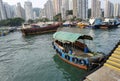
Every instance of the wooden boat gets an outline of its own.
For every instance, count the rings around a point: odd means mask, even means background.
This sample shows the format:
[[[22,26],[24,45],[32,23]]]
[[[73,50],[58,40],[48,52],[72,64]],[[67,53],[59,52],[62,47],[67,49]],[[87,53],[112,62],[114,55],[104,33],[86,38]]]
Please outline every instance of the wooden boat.
[[[53,36],[54,40],[52,44],[54,49],[55,49],[58,54],[59,57],[64,61],[76,67],[86,70],[93,69],[91,68],[96,67],[100,65],[100,64],[104,59],[104,55],[100,53],[97,53],[91,52],[86,44],[79,41],[79,40],[83,40],[83,42],[86,38],[86,40],[90,40],[94,39],[92,37],[88,35],[84,35],[76,33],[72,33],[68,32],[58,31],[60,32],[56,32]]]
[[[28,23],[26,29],[25,27],[21,29],[23,35],[31,35],[40,34],[44,33],[55,32],[60,25],[60,23],[56,23],[58,24],[46,24],[48,25],[45,24],[41,26],[36,24],[28,25]]]

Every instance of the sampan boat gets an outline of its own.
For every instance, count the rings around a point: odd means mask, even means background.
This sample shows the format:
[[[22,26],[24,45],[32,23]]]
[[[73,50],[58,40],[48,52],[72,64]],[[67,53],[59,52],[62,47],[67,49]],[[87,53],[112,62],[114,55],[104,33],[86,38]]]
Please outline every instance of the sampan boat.
[[[52,43],[53,47],[56,51],[58,56],[64,61],[74,66],[85,70],[89,70],[94,68],[100,65],[100,64],[104,59],[104,55],[101,53],[95,53],[90,51],[88,47],[85,43],[80,42],[80,40],[93,40],[93,38],[92,37],[88,35],[84,35],[76,33],[73,33],[60,31],[53,34],[55,35],[53,35],[54,41]]]

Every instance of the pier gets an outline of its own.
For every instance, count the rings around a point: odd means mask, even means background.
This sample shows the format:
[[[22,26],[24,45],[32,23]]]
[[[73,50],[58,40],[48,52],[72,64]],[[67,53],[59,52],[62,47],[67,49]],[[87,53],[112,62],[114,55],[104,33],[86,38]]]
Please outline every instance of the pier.
[[[96,71],[93,73],[89,75],[88,75],[84,81],[120,81],[120,41],[117,46],[116,46],[114,51],[113,51],[111,55],[101,68]]]

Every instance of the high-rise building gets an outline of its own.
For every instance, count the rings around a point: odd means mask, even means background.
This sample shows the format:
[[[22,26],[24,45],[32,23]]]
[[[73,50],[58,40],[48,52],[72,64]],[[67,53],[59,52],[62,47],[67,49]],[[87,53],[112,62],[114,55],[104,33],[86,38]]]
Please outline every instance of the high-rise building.
[[[57,15],[58,13],[62,13],[61,12],[62,0],[53,0],[54,11],[54,15]]]
[[[45,13],[46,18],[47,18],[51,20],[53,20],[54,13],[52,1],[50,0],[48,0],[46,4],[44,5]]]
[[[119,4],[119,18],[120,16],[120,2]]]
[[[24,18],[22,16],[22,8],[20,3],[17,3],[16,12],[16,17]]]
[[[32,3],[28,1],[27,2],[26,1],[24,5],[25,11],[26,21],[30,20],[28,19],[33,19],[33,12]]]
[[[11,18],[15,18],[16,16],[16,5],[13,5],[10,7],[11,11]]]
[[[73,16],[78,17],[76,18],[87,19],[88,17],[88,0],[73,0]]]
[[[69,10],[73,10],[73,0],[69,0]]]
[[[69,10],[69,0],[62,0],[61,13],[63,21],[64,20],[68,19],[67,18],[67,10]]]
[[[73,0],[73,16],[77,17],[77,0]]]
[[[0,14],[0,20],[2,20],[1,13]]]
[[[47,17],[45,15],[45,8],[43,8],[42,10],[41,8],[40,17],[41,18]]]
[[[4,3],[4,6],[6,14],[6,18],[12,18],[11,7],[8,3]]]
[[[1,19],[2,20],[6,19],[6,14],[3,2],[1,1],[3,0],[0,0],[0,7]]]
[[[87,19],[88,17],[88,0],[77,0],[77,17],[83,19]]]
[[[33,16],[34,20],[38,18],[37,17],[35,10],[33,13]]]
[[[99,0],[92,0],[91,3],[91,18],[94,18],[101,17],[101,1]]]
[[[40,13],[41,9],[39,8],[33,8],[34,16],[36,14],[37,19],[40,15]]]
[[[108,0],[106,0],[105,3],[104,16],[105,17],[112,17],[113,16],[114,8],[113,3],[112,3]]]
[[[119,8],[120,10],[120,4],[119,3],[115,3],[114,6],[114,17],[116,17],[120,16],[119,11],[120,13]]]

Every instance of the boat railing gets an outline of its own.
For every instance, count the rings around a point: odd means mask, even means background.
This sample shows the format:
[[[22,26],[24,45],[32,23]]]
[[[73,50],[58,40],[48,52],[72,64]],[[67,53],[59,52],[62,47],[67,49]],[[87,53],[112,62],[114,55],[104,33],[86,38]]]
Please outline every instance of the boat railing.
[[[77,42],[77,43],[75,42],[75,43],[71,43],[69,42],[69,43],[64,43],[64,44],[59,41],[55,41],[56,44],[60,49],[62,49],[64,52],[72,54],[72,53],[75,53],[76,50],[79,50],[79,52],[82,51],[82,55],[84,53],[84,54],[87,54],[88,52],[90,52],[88,48],[87,45],[84,44],[82,43]],[[79,43],[79,44],[78,43]]]

